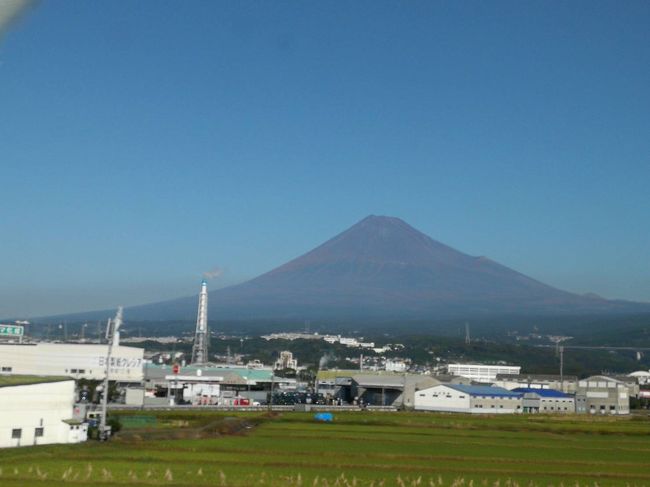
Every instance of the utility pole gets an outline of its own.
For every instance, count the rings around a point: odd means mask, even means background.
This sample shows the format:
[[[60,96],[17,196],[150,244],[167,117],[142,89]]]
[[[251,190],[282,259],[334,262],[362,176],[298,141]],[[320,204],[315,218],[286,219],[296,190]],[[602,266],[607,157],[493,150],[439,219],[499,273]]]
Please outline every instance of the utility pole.
[[[465,325],[465,344],[468,345],[471,343],[470,330],[469,323],[466,322]]]
[[[564,347],[560,347],[560,386],[562,390],[563,393],[564,391]]]
[[[107,325],[106,333],[107,345],[106,365],[102,399],[102,410],[100,427],[99,432],[99,439],[102,441],[106,441],[110,435],[110,427],[107,427],[106,423],[107,415],[107,407],[109,391],[109,379],[111,355],[115,336],[119,329],[122,323],[123,308],[119,306],[115,317],[113,320],[109,319]]]
[[[567,338],[558,336],[559,337],[551,337],[550,340],[551,342],[555,343],[555,356],[559,358],[560,350],[560,344]]]

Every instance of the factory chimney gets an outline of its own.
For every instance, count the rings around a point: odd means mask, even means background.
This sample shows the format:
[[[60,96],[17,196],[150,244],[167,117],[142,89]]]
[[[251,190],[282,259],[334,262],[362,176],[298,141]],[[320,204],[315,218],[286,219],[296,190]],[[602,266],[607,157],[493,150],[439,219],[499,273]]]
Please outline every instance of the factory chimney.
[[[192,352],[191,364],[205,364],[208,360],[208,323],[207,319],[208,305],[208,299],[207,284],[205,280],[202,280],[201,289],[199,296],[198,311],[195,337]]]

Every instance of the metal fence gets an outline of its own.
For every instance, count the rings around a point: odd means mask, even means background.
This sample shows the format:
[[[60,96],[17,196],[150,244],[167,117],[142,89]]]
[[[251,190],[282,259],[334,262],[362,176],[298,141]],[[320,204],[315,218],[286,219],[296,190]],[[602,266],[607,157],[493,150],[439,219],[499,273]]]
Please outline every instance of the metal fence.
[[[110,404],[109,409],[114,410],[175,411],[183,410],[188,411],[225,411],[230,412],[237,411],[242,412],[247,411],[256,412],[273,411],[277,412],[290,411],[320,412],[327,411],[360,411],[364,410],[373,411],[396,411],[397,409],[391,406],[368,406],[362,409],[358,406],[348,405],[337,406],[315,405],[274,405],[270,407],[268,405],[260,406],[226,406],[204,405],[199,406],[189,405],[157,405],[131,406],[120,404]]]

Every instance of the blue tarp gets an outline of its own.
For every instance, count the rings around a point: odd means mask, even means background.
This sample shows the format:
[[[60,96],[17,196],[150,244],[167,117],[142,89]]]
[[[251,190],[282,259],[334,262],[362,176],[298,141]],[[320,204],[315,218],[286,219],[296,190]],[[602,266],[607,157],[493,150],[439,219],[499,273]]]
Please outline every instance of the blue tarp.
[[[328,412],[324,412],[326,413],[318,413],[314,415],[314,419],[317,421],[328,422],[332,422],[333,420],[333,414]]]

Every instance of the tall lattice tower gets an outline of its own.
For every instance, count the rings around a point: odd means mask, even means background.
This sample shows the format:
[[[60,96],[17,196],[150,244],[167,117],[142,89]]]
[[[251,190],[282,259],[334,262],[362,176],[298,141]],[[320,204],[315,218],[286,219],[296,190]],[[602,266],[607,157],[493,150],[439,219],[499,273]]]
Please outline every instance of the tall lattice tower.
[[[198,311],[195,337],[192,352],[191,364],[205,364],[208,360],[208,341],[209,341],[207,316],[208,312],[208,299],[207,284],[205,280],[202,280],[201,289],[199,296]]]

